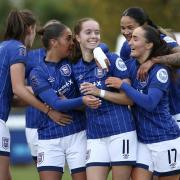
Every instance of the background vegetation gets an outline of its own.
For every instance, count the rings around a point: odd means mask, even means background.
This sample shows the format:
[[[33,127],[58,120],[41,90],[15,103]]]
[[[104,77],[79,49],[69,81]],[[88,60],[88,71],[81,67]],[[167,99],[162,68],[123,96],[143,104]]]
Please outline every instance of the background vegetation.
[[[180,6],[180,1],[178,0],[116,0],[57,0],[0,0],[0,31],[3,32],[6,18],[9,11],[13,8],[17,8],[19,9],[26,8],[30,9],[35,12],[35,13],[38,18],[40,23],[43,24],[50,19],[58,19],[72,28],[75,21],[80,18],[89,16],[94,18],[98,20],[101,24],[102,36],[102,40],[107,43],[111,48],[111,50],[114,50],[116,42],[117,37],[120,31],[120,27],[119,23],[122,12],[127,8],[131,6],[140,6],[144,8],[154,22],[159,25],[165,28],[171,28],[175,31],[180,31],[180,20],[179,22],[180,14],[179,8]],[[40,45],[36,41],[35,47]]]

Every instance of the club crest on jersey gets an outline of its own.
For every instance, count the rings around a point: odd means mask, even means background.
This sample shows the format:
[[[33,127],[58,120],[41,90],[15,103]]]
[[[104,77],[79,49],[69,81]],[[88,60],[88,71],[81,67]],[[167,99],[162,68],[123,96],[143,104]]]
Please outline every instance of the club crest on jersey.
[[[39,154],[38,152],[37,159],[37,163],[40,164],[44,161],[44,152],[40,152]]]
[[[157,78],[159,82],[164,83],[166,83],[168,80],[168,73],[166,69],[159,69],[156,75]]]
[[[5,137],[2,137],[2,146],[4,149],[8,149],[9,147],[9,138]]]
[[[97,67],[95,69],[95,75],[97,78],[101,78],[104,77],[105,73],[105,70],[101,69]]]
[[[149,76],[147,76],[146,79],[141,81],[140,79],[139,82],[140,86],[144,88],[146,85],[147,87],[148,79],[149,81]]]
[[[69,65],[67,64],[65,65],[63,65],[60,69],[61,74],[64,76],[70,76],[71,74],[71,69]]]
[[[26,56],[27,52],[26,54],[26,48],[24,46],[20,46],[19,51],[19,55],[22,56]]]
[[[125,64],[121,58],[117,58],[116,61],[116,63],[115,63],[118,70],[123,71],[127,70],[127,68]]]

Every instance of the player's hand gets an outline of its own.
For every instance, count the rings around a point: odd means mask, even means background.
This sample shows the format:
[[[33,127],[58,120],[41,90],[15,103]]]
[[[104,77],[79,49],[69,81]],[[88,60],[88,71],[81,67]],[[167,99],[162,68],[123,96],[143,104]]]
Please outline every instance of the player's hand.
[[[150,69],[154,64],[152,60],[149,60],[145,62],[146,63],[141,64],[137,72],[137,78],[141,80],[142,81],[146,80],[148,72]]]
[[[85,95],[90,95],[99,96],[100,92],[100,88],[99,90],[94,84],[86,82],[85,82],[81,84],[80,89],[81,93]]]
[[[83,103],[87,106],[93,109],[97,109],[101,104],[101,100],[98,98],[91,95],[86,95],[88,96],[83,96]]]
[[[118,89],[120,88],[123,82],[124,81],[119,78],[115,77],[108,77],[105,81],[106,86],[109,87],[115,88]]]
[[[48,115],[53,121],[62,126],[64,126],[71,123],[72,121],[72,117],[66,114],[56,111],[52,109],[50,109],[50,112],[49,110]]]
[[[109,71],[110,63],[109,59],[104,59],[105,65],[106,63],[106,68],[102,68],[102,67],[99,63],[96,58],[94,58],[97,65],[99,69],[103,69],[107,71],[108,72]]]

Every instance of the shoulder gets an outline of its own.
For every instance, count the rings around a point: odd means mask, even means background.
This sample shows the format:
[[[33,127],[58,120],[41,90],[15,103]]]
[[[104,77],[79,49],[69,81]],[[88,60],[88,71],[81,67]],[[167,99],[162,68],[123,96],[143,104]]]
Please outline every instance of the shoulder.
[[[152,68],[150,72],[150,76],[153,78],[155,78],[161,83],[167,83],[169,78],[169,75],[168,68],[165,66],[157,64],[158,65],[156,65]]]

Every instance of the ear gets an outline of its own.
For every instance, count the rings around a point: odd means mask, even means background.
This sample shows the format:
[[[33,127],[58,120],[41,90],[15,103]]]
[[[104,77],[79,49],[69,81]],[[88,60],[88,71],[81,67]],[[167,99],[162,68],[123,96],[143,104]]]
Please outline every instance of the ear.
[[[49,43],[50,47],[56,47],[57,41],[54,39],[50,39]]]
[[[147,42],[146,47],[149,51],[150,48],[151,50],[153,46],[153,43],[148,43]]]
[[[79,35],[75,35],[76,40],[80,43],[80,39]]]

